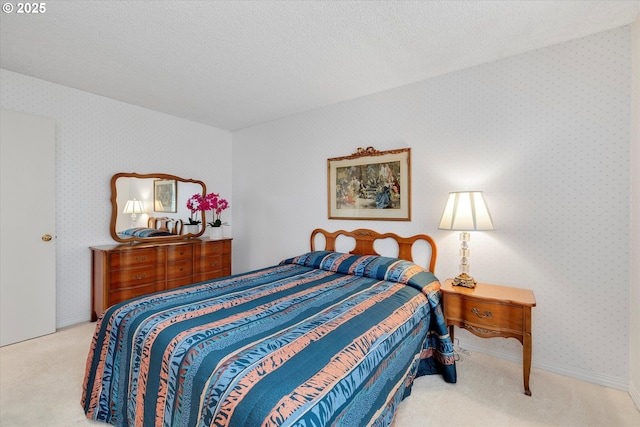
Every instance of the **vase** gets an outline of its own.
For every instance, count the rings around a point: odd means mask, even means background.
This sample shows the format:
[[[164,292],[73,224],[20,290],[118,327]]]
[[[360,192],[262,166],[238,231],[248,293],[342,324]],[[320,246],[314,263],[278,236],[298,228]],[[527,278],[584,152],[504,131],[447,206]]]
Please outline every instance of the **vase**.
[[[198,224],[184,224],[183,226],[184,234],[198,234],[200,230],[200,225]]]
[[[221,226],[219,227],[210,227],[209,230],[209,238],[213,240],[220,239],[224,238],[223,237],[223,231]]]

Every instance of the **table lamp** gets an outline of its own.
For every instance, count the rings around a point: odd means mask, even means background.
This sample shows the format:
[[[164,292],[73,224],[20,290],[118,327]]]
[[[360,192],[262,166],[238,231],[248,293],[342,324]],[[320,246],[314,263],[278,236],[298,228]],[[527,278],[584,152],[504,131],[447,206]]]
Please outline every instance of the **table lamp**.
[[[136,227],[136,218],[138,213],[144,213],[144,208],[142,202],[135,199],[131,200],[127,200],[123,213],[127,213],[131,214],[131,228]]]
[[[482,192],[480,191],[464,191],[460,192],[450,192],[438,229],[461,231],[460,236],[461,245],[460,252],[460,274],[454,279],[453,284],[457,286],[462,286],[470,288],[474,288],[477,282],[474,278],[468,275],[469,269],[469,255],[468,242],[470,238],[469,231],[491,230],[495,229],[493,222]]]

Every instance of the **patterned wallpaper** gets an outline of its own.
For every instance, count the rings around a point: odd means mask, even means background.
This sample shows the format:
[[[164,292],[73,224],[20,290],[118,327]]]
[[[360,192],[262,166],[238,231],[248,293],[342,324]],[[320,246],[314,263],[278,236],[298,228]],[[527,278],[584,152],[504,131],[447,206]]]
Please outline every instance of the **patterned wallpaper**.
[[[533,312],[533,366],[624,389],[628,386],[629,344],[630,108],[631,68],[630,27],[625,27],[496,61],[391,90],[234,132],[234,251],[247,255],[233,259],[239,271],[267,265],[308,248],[308,233],[317,226],[332,230],[364,227],[406,235],[425,233],[432,235],[440,246],[436,274],[442,279],[457,275],[459,234],[436,229],[449,191],[468,189],[483,189],[498,230],[471,235],[470,271],[479,281],[533,289],[538,303]],[[326,158],[348,155],[367,145],[381,150],[412,147],[412,222],[327,220]],[[521,361],[521,346],[516,340],[481,340],[463,331],[457,335],[462,346]],[[268,227],[259,221],[268,217]],[[535,394],[535,374],[531,382]]]
[[[436,229],[449,190],[483,189],[498,230],[471,235],[471,274],[481,281],[533,289],[539,305],[533,310],[533,366],[620,388],[628,387],[629,349],[630,104],[631,71],[630,30],[629,26],[470,68],[410,85],[230,133],[3,70],[0,74],[0,106],[57,119],[57,293],[58,327],[89,319],[90,279],[89,246],[111,243],[107,226],[110,210],[108,185],[111,174],[122,171],[167,172],[205,180],[209,189],[231,195],[234,245],[234,273],[265,266],[308,249],[308,235],[315,226],[332,230],[364,227],[406,235],[426,232],[435,238],[440,249],[436,273],[441,279],[457,275],[458,234]],[[326,159],[351,153],[367,145],[381,150],[412,147],[412,220],[408,222],[327,220]],[[480,340],[463,331],[457,334],[462,346],[521,361],[521,346],[514,340]],[[521,378],[513,378],[514,386],[520,386]],[[531,380],[535,394],[535,371]]]
[[[91,269],[90,246],[115,243],[108,234],[111,211],[109,183],[112,175],[119,172],[155,173],[161,172],[204,181],[208,189],[231,195],[231,134],[225,131],[40,80],[5,70],[0,70],[0,104],[2,108],[49,117],[56,120],[56,239],[57,326],[62,327],[90,319]]]
[[[637,407],[640,408],[640,310],[636,309],[640,306],[640,221],[637,220],[640,216],[640,14],[632,26],[632,53],[633,60],[632,77],[634,81],[632,93],[633,93],[632,122],[633,126],[631,156],[631,200],[632,204],[631,211],[631,230],[630,234],[631,244],[631,267],[630,282],[631,286],[629,303],[630,307],[631,326],[630,331],[630,383],[629,392]]]

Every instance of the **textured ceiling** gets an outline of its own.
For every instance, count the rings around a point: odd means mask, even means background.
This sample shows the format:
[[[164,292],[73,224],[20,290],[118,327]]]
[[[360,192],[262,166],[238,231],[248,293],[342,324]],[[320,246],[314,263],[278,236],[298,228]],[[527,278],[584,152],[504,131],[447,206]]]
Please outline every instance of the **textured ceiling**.
[[[246,1],[47,1],[45,14],[0,13],[0,67],[6,69],[228,130],[234,130],[411,83],[456,70],[632,23],[640,11],[640,1]]]

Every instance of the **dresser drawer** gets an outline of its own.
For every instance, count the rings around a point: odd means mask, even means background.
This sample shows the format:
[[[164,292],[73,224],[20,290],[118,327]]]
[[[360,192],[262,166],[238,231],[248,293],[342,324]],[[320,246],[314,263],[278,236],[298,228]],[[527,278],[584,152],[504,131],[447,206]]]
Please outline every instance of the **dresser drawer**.
[[[194,274],[193,279],[194,277],[194,283],[196,283],[208,281],[216,279],[230,275],[228,274],[230,273],[226,273],[222,270],[216,270],[214,271],[206,272],[202,273]]]
[[[183,286],[192,284],[195,282],[193,277],[195,276],[191,275],[189,276],[176,279],[168,280],[167,281],[166,289],[172,289]]]
[[[192,259],[190,258],[188,259],[172,262],[167,263],[167,280],[171,280],[185,277],[193,275],[193,270]]]
[[[112,271],[110,287],[112,289],[117,289],[128,288],[165,280],[165,265],[163,264],[144,267]]]
[[[447,319],[460,321],[464,323],[489,329],[508,330],[515,331],[520,334],[522,333],[524,315],[522,306],[513,305],[506,303],[483,301],[476,300],[459,296],[459,295],[450,294],[446,296],[445,307],[445,311]]]
[[[131,251],[114,252],[110,254],[110,270],[117,270],[129,268],[133,268],[161,263],[165,263],[165,251],[152,248],[148,249]]]
[[[211,242],[204,243],[200,245],[196,245],[194,248],[194,257],[198,258],[201,257],[205,257],[217,255],[221,255],[224,251],[225,241],[215,241]]]
[[[109,302],[108,306],[137,297],[164,290],[165,286],[164,282],[158,282],[125,289],[115,290],[111,290],[109,297]]]
[[[189,260],[193,257],[193,245],[180,245],[182,246],[168,247],[167,250],[167,261],[172,262],[170,261]]]
[[[194,274],[211,272],[218,271],[222,271],[223,267],[223,258],[221,254],[216,256],[212,256],[196,258],[194,261]]]

